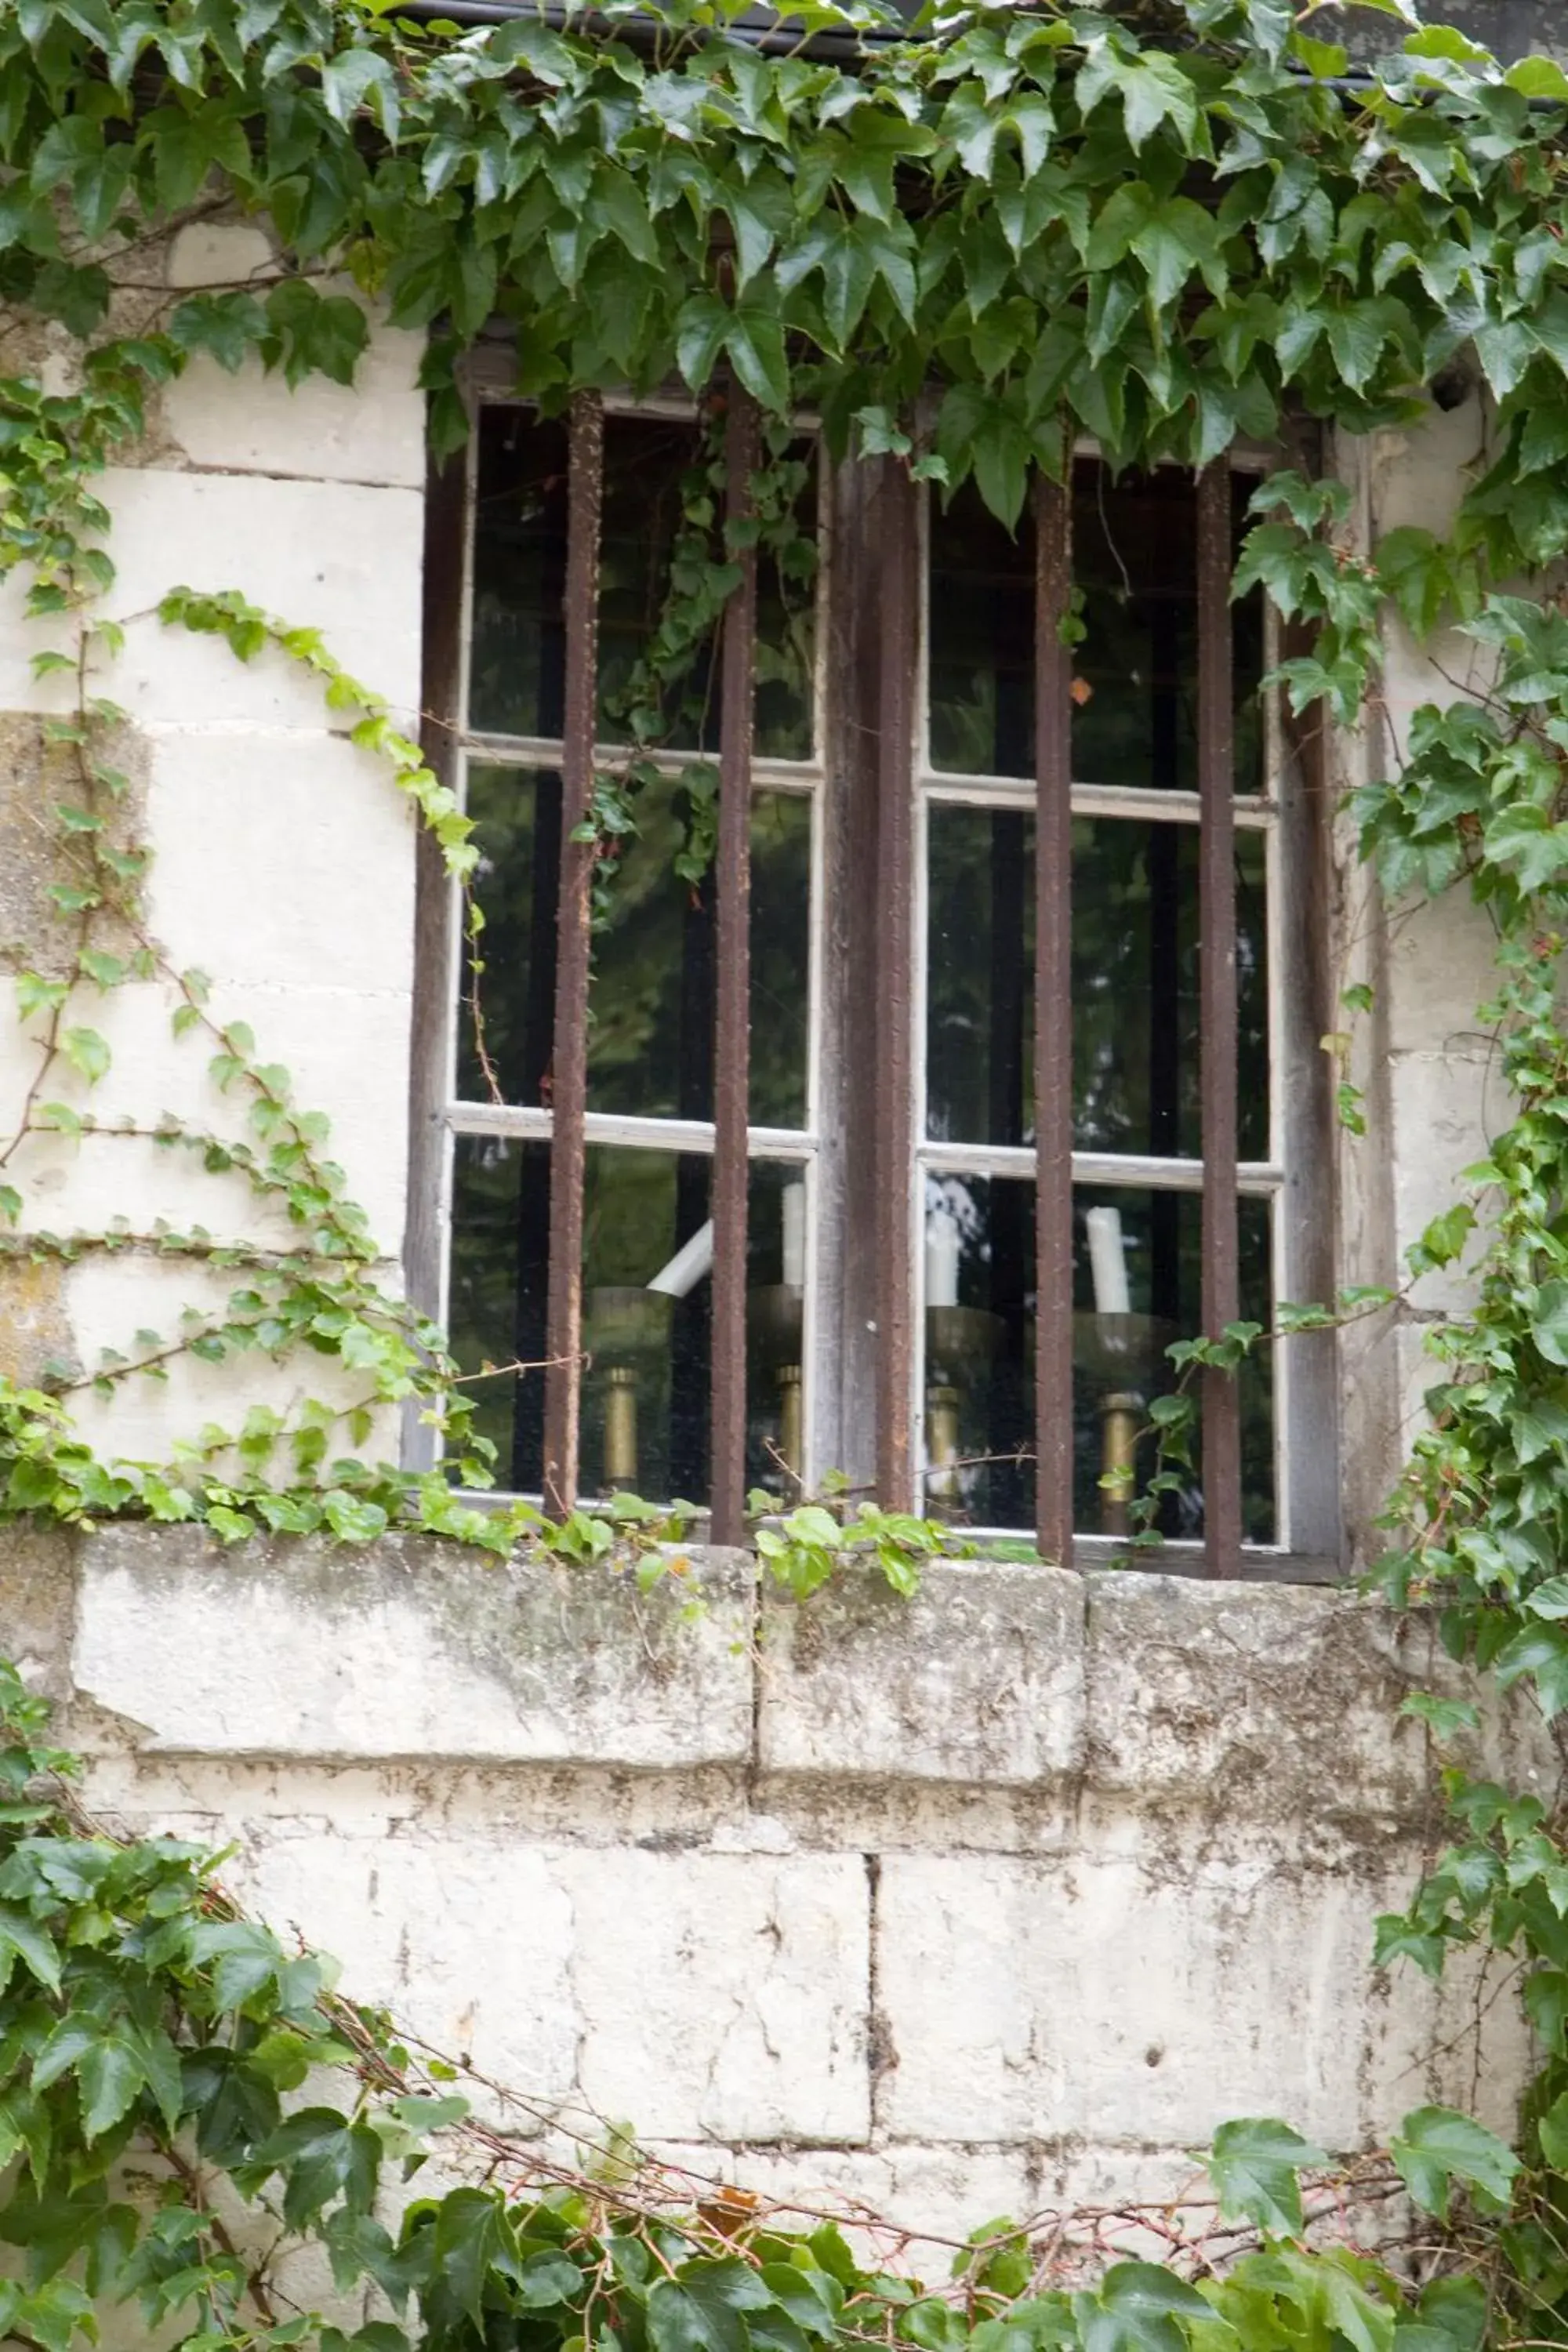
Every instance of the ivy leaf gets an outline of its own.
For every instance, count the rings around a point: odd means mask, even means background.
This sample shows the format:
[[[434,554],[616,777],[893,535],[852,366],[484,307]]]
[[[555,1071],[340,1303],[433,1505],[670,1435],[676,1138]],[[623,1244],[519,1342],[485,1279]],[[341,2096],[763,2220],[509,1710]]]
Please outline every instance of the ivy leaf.
[[[647,2331],[653,2352],[747,2352],[747,2329],[742,2314],[766,2306],[773,2300],[770,2289],[750,2266],[737,2261],[691,2262],[682,2265],[675,2280],[661,2280],[649,2294],[647,2309]]]
[[[223,293],[201,292],[181,302],[170,319],[169,332],[174,341],[187,352],[206,352],[226,373],[237,373],[249,352],[262,343],[268,331],[268,316],[255,297],[243,291],[234,290]]]
[[[505,2224],[495,2193],[476,2188],[462,2188],[450,2192],[441,2202],[434,2227],[432,2254],[437,2273],[478,2329],[483,2330],[483,2293],[486,2275],[505,2242]]]
[[[1548,1622],[1528,1625],[1508,1642],[1492,1663],[1500,1687],[1506,1688],[1528,1675],[1533,1679],[1542,1710],[1549,1720],[1568,1706],[1568,1633]]]
[[[1303,2231],[1303,2217],[1299,2174],[1302,2168],[1327,2163],[1328,2157],[1285,2123],[1272,2117],[1228,2121],[1216,2131],[1207,2165],[1224,2217],[1228,2220],[1247,2219],[1272,2235],[1297,2237]]]
[[[706,292],[691,295],[682,306],[676,321],[677,362],[683,378],[695,392],[707,385],[729,330],[730,314],[724,305],[714,294]]]
[[[145,2083],[145,2070],[141,2057],[124,2038],[100,2029],[77,2067],[84,2136],[89,2143],[113,2126],[130,2109]]]
[[[61,1050],[69,1063],[90,1085],[98,1083],[106,1076],[110,1066],[111,1057],[108,1044],[98,1032],[83,1027],[71,1027],[63,1031],[60,1040]]]
[[[1568,1280],[1559,1278],[1542,1284],[1537,1290],[1535,1306],[1531,1318],[1531,1331],[1536,1348],[1542,1356],[1554,1364],[1568,1366]]]
[[[1415,2203],[1441,2220],[1446,2219],[1452,2184],[1459,2182],[1497,2205],[1505,2205],[1521,2168],[1520,2160],[1495,2134],[1456,2110],[1428,2105],[1408,2114],[1390,2145],[1391,2156]]]
[[[1176,2323],[1213,2322],[1213,2308],[1192,2285],[1154,2263],[1126,2261],[1113,2265],[1106,2273],[1097,2295],[1080,2293],[1072,2301],[1084,2352],[1185,2352],[1186,2339]]]
[[[395,75],[389,60],[377,51],[359,47],[329,60],[321,68],[321,88],[328,110],[339,123],[347,126],[354,113],[363,106],[372,113],[390,142],[395,147],[400,121],[400,104]]]
[[[739,301],[730,317],[724,344],[740,383],[763,407],[780,415],[787,415],[790,404],[790,375],[786,359],[784,332],[775,300],[756,293]]]
[[[1568,104],[1568,75],[1559,64],[1543,56],[1531,56],[1510,66],[1503,78],[1505,84],[1531,100],[1558,100]]]
[[[60,1965],[58,1954],[50,1935],[26,1913],[9,1905],[0,1905],[0,1970],[8,1979],[13,1960],[18,1958],[32,1975],[57,1994],[60,1988]]]
[[[1559,2057],[1568,2053],[1568,1973],[1560,1969],[1542,1968],[1531,1972],[1523,1988],[1524,2002],[1534,2030],[1548,2050]]]

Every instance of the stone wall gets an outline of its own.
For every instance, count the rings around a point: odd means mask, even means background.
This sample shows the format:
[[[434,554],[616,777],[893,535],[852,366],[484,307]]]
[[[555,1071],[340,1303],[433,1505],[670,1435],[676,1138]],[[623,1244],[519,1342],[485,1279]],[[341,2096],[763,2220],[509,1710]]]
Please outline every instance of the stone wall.
[[[280,1930],[297,1927],[342,1958],[345,1984],[519,2093],[512,2127],[592,2135],[594,2116],[626,2117],[660,2151],[783,2193],[857,2198],[912,2225],[949,2231],[1052,2201],[1173,2193],[1215,2126],[1230,2114],[1281,2114],[1335,2151],[1366,2146],[1424,2098],[1472,2101],[1477,1985],[1465,1969],[1439,1993],[1405,1969],[1391,1982],[1369,1965],[1373,1915],[1402,1902],[1437,1828],[1425,1731],[1397,1704],[1437,1674],[1429,1628],[1329,1591],[963,1563],[932,1567],[912,1605],[857,1572],[803,1606],[759,1585],[749,1556],[707,1552],[645,1593],[632,1576],[530,1559],[503,1566],[412,1538],[359,1552],[282,1542],[222,1552],[191,1532],[116,1528],[86,1538],[0,1538],[0,1640],[62,1704],[61,1732],[90,1756],[89,1796],[115,1819],[238,1846],[228,1880]],[[1485,2009],[1481,2107],[1502,2128],[1524,2057],[1514,2001]],[[1550,1753],[1493,1726],[1489,1760],[1544,1775]]]
[[[329,1113],[336,1156],[393,1270],[401,1254],[405,1205],[409,1033],[413,982],[414,822],[377,759],[345,740],[354,715],[329,711],[317,681],[272,652],[242,666],[221,642],[161,625],[154,607],[173,587],[238,591],[289,624],[316,627],[353,674],[390,698],[403,724],[417,723],[420,670],[426,404],[416,381],[423,338],[379,329],[352,391],[312,377],[294,391],[251,359],[232,377],[203,355],[151,401],[147,436],[94,485],[112,516],[108,547],[119,572],[102,609],[126,625],[126,652],[93,681],[129,713],[115,762],[132,777],[134,830],[151,851],[148,921],[175,967],[206,972],[216,1017],[250,1024],[260,1056],[289,1069],[301,1107]],[[5,1171],[23,1196],[23,1226],[55,1232],[206,1228],[214,1236],[289,1245],[289,1230],[236,1178],[218,1178],[153,1142],[112,1131],[120,1122],[149,1130],[165,1111],[226,1136],[242,1133],[244,1110],[210,1081],[211,1037],[173,1038],[174,986],[146,979],[82,1001],[72,1015],[100,1028],[114,1056],[110,1076],[91,1092],[68,1067],[51,1073],[49,1095],[96,1116],[100,1130],[80,1140],[33,1136]],[[0,1290],[0,1370],[27,1380],[59,1360],[90,1372],[106,1347],[130,1353],[139,1327],[173,1334],[185,1305],[210,1310],[234,1279],[133,1248],[68,1267],[5,1268]],[[0,948],[5,966],[67,970],[76,944],[51,913],[37,801],[63,795],[42,776],[41,720],[70,709],[72,680],[31,676],[31,655],[51,643],[50,627],[21,617],[26,582],[18,574],[0,588]],[[154,1459],[212,1420],[237,1422],[247,1403],[291,1402],[299,1374],[248,1359],[242,1373],[184,1356],[164,1382],[131,1383],[110,1403],[86,1393],[72,1402],[100,1451]],[[240,282],[271,265],[269,241],[258,227],[209,221],[133,259],[132,270],[182,288]],[[7,1016],[0,1025],[0,1136],[14,1132],[37,1065],[41,1026]],[[25,364],[58,391],[70,387],[78,352],[65,331],[29,325]],[[157,289],[117,293],[113,323],[130,332],[158,307]]]

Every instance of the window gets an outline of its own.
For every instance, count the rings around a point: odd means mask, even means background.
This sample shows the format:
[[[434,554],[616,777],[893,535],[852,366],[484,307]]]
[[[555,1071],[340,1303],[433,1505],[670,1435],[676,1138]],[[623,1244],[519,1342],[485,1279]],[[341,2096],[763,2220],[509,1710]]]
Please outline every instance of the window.
[[[1229,605],[1228,575],[1250,484],[1244,469],[1116,481],[1089,455],[1007,534],[969,489],[929,508],[889,460],[831,469],[803,435],[801,522],[823,557],[811,589],[760,560],[749,604],[694,664],[652,761],[590,943],[583,928],[594,880],[571,836],[589,773],[625,759],[624,688],[653,627],[698,426],[688,409],[578,403],[570,424],[487,396],[467,460],[432,488],[429,590],[437,748],[478,823],[478,985],[448,887],[427,870],[411,1271],[468,1365],[520,1366],[485,1382],[481,1417],[509,1490],[552,1497],[624,1488],[708,1505],[731,1540],[745,1487],[791,1497],[831,1468],[964,1526],[1087,1547],[1125,1531],[1128,1492],[1149,1465],[1148,1405],[1173,1384],[1169,1341],[1328,1287],[1319,864],[1311,768],[1259,684],[1273,652],[1258,600]],[[1204,1472],[1165,1507],[1166,1534],[1234,1570],[1244,1544],[1285,1559],[1333,1552],[1331,1341],[1299,1339],[1204,1393]],[[735,403],[728,494],[744,499],[754,415]],[[710,865],[683,856],[718,795],[721,846]]]

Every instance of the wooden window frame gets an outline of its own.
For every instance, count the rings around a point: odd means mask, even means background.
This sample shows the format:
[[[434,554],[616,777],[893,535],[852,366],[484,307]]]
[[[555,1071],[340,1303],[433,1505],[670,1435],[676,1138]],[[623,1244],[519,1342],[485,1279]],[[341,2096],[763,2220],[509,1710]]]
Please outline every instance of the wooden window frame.
[[[925,550],[919,490],[896,459],[821,467],[826,605],[820,605],[812,884],[811,1071],[804,1133],[748,1125],[747,985],[754,563],[723,630],[714,1118],[711,1124],[591,1118],[585,1112],[589,853],[563,856],[551,1109],[465,1113],[464,1130],[549,1138],[552,1144],[543,1499],[559,1513],[578,1496],[583,1161],[587,1142],[620,1140],[712,1152],[714,1241],[709,1538],[743,1540],[746,1186],[752,1159],[799,1159],[809,1175],[804,1484],[837,1466],[894,1509],[920,1508],[919,1213],[929,1148],[919,1131],[923,890]],[[1329,824],[1320,731],[1269,712],[1265,795],[1233,793],[1229,606],[1231,470],[1261,463],[1240,451],[1205,468],[1198,478],[1199,743],[1197,807],[1178,814],[1199,828],[1202,1162],[1142,1161],[1073,1150],[1070,1038],[1053,1013],[1070,993],[1070,823],[1108,795],[1071,782],[1071,660],[1060,629],[1071,593],[1070,494],[1043,479],[1036,486],[1036,781],[1016,788],[1036,819],[1035,1146],[939,1149],[984,1172],[1033,1175],[1038,1297],[1071,1297],[1073,1181],[1159,1184],[1202,1193],[1205,1329],[1238,1317],[1237,1200],[1248,1194],[1271,1201],[1273,1267],[1280,1296],[1323,1299],[1335,1286],[1331,1101],[1326,1057]],[[1163,1545],[1154,1563],[1167,1571],[1318,1581],[1339,1574],[1343,1543],[1337,1476],[1337,1347],[1330,1331],[1290,1339],[1276,1386],[1277,1544],[1243,1544],[1236,1383],[1204,1375],[1204,1543]],[[420,837],[405,1277],[416,1304],[444,1312],[452,1136],[451,1051],[458,944],[454,891],[429,836]],[[437,774],[456,785],[462,768],[471,472],[462,457],[431,472],[426,508],[425,745]],[[596,395],[578,394],[571,409],[563,834],[585,803],[595,760],[593,675],[602,413]],[[1233,840],[1238,824],[1267,834],[1274,1129],[1269,1161],[1241,1167],[1236,1154],[1237,1016]],[[1071,1316],[1039,1318],[1036,1346],[1037,1543],[1043,1556],[1088,1566],[1124,1547],[1072,1528]],[[759,420],[743,394],[729,404],[728,511],[743,515]],[[509,398],[500,356],[476,370],[472,399]],[[418,1466],[432,1460],[431,1433],[410,1420],[405,1457]],[[937,797],[963,798],[962,780],[944,779]],[[1167,793],[1142,814],[1176,814]],[[1117,790],[1118,814],[1140,797]]]

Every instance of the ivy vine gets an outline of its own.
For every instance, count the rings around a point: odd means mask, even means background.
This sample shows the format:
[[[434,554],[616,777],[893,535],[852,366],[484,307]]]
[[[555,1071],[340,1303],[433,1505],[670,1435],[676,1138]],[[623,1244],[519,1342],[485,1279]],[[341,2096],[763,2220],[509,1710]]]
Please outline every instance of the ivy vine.
[[[968,478],[1006,523],[1083,432],[1114,467],[1208,461],[1299,416],[1359,435],[1483,393],[1479,454],[1452,528],[1356,542],[1343,490],[1289,473],[1265,485],[1240,568],[1310,640],[1279,673],[1292,705],[1350,727],[1378,707],[1382,628],[1395,610],[1419,640],[1458,625],[1483,658],[1485,690],[1417,714],[1391,775],[1356,796],[1363,848],[1391,898],[1468,891],[1497,928],[1498,987],[1487,1009],[1517,1114],[1412,1253],[1411,1276],[1467,1258],[1476,1304],[1437,1330],[1430,1415],[1393,1505],[1378,1581],[1393,1601],[1434,1600],[1448,1647],[1561,1719],[1568,1700],[1568,1047],[1558,1010],[1568,916],[1568,613],[1552,583],[1568,543],[1568,75],[1539,57],[1504,69],[1469,38],[1388,0],[1389,53],[1361,80],[1294,0],[1126,0],[1126,5],[934,8],[910,33],[870,8],[803,0],[786,44],[751,38],[734,0],[662,0],[463,31],[351,0],[6,0],[0,11],[0,570],[19,570],[75,706],[47,730],[73,781],[52,804],[69,970],[18,969],[16,1007],[37,1062],[0,1174],[28,1136],[121,1133],[77,1106],[110,1066],[95,1006],[129,980],[156,982],[238,1112],[239,1134],[132,1125],[125,1146],[188,1153],[286,1215],[293,1244],[271,1252],[184,1232],[39,1233],[9,1178],[0,1191],[11,1255],[153,1250],[237,1276],[225,1307],[34,1390],[0,1387],[1,1509],[79,1522],[115,1512],[367,1538],[401,1517],[503,1549],[531,1528],[578,1559],[601,1556],[617,1523],[477,1511],[441,1473],[416,1478],[365,1461],[378,1416],[412,1400],[437,1422],[467,1484],[488,1475],[442,1336],[387,1289],[319,1117],[150,932],[116,743],[114,573],[95,477],[142,435],[161,387],[196,356],[350,383],[376,314],[428,334],[425,377],[439,450],[462,440],[464,353],[499,318],[514,336],[517,391],[551,411],[579,389],[685,384],[709,405],[738,381],[769,415],[763,527],[790,545],[789,425],[809,407],[832,453],[889,457],[947,493]],[[956,2289],[931,2298],[860,2270],[837,2240],[647,2210],[580,2179],[524,2209],[469,2186],[416,2208],[395,2243],[372,2211],[384,2158],[413,2158],[446,2094],[217,1896],[197,1857],[101,1838],[55,1787],[33,1703],[10,1684],[0,1875],[0,2123],[26,2172],[5,2211],[29,2267],[1,2291],[11,2331],[63,2352],[100,2296],[130,2288],[202,2352],[312,2334],[224,2232],[208,2172],[324,2237],[343,2284],[367,2276],[442,2340],[731,2352],[866,2339],[988,2352],[1459,2348],[1562,2341],[1568,2289],[1568,1863],[1556,1814],[1450,1766],[1457,1840],[1381,1947],[1433,1970],[1457,1943],[1483,1941],[1515,1963],[1545,2059],[1512,2154],[1462,2116],[1420,2110],[1390,2152],[1411,2198],[1454,2230],[1420,2298],[1385,2264],[1303,2250],[1299,2175],[1320,2159],[1279,2123],[1237,2124],[1213,2158],[1221,2210],[1264,2242],[1222,2277],[1211,2246],[1068,2294],[1008,2229],[960,2253]],[[72,1386],[156,1378],[181,1353],[321,1360],[330,1394],[199,1434],[170,1464],[100,1463],[72,1428]],[[637,764],[694,680],[731,584],[710,484],[692,483],[663,621],[623,714],[633,752],[599,787],[592,822],[605,870],[637,814]],[[172,583],[165,621],[307,666],[432,828],[459,880],[470,861],[465,820],[390,718],[310,633]],[[146,273],[163,239],[215,212],[266,220],[276,260],[245,283],[182,293]],[[168,2168],[151,2221],[116,2200],[110,2168],[136,2140]],[[844,1530],[800,1512],[774,1567],[808,1589]],[[897,1581],[934,1538],[870,1510],[854,1523]],[[353,2070],[345,2108],[283,2110],[313,2062]],[[1429,1735],[1462,1758],[1469,1702],[1418,1701]],[[1233,1363],[1268,1336],[1245,1326],[1189,1343],[1190,1360]],[[61,331],[75,356],[67,385],[45,388],[37,338]],[[619,1523],[678,1543],[681,1527],[625,1503]],[[374,2321],[362,2352],[398,2352],[397,2328]],[[1379,1311],[1381,1292],[1294,1316]],[[692,871],[708,854],[695,777]],[[1185,1442],[1180,1396],[1161,1435]],[[1365,1126],[1347,1076],[1341,1115]]]

